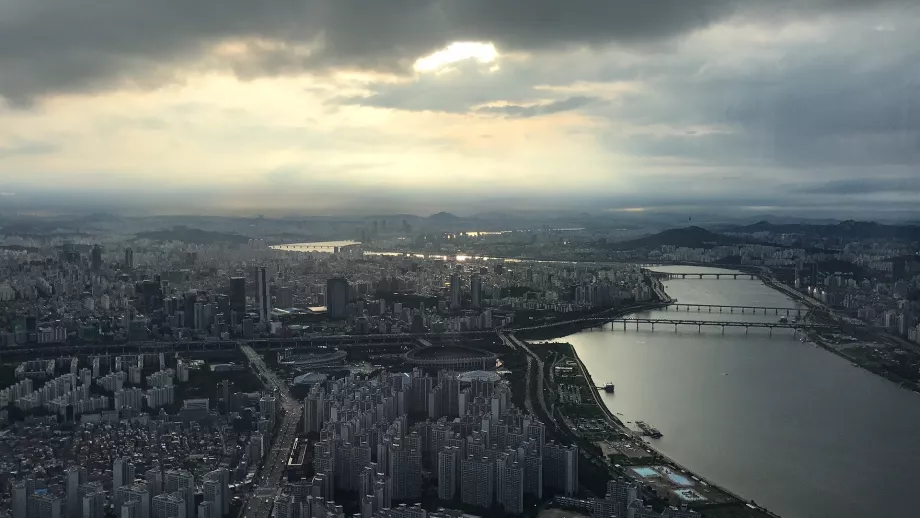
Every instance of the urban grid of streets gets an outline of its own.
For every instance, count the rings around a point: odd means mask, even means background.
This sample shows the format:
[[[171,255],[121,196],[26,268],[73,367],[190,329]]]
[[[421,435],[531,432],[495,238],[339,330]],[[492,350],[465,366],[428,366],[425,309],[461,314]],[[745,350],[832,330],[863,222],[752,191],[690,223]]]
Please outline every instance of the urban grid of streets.
[[[299,420],[302,414],[302,408],[292,396],[285,382],[279,378],[265,364],[261,356],[250,346],[241,344],[240,348],[260,375],[265,383],[279,391],[282,403],[283,415],[276,434],[272,439],[270,447],[262,466],[257,472],[253,488],[240,514],[240,518],[266,518],[270,515],[275,496],[280,493],[282,485],[280,482],[286,465],[287,456],[291,449]]]

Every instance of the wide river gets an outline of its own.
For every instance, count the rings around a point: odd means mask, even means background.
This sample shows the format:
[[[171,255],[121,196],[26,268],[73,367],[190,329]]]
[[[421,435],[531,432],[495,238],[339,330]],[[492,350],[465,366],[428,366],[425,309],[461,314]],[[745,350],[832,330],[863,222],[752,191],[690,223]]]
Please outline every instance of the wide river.
[[[604,394],[606,406],[626,421],[643,420],[663,431],[663,438],[649,441],[661,452],[708,479],[783,516],[797,518],[891,516],[920,516],[920,504],[912,498],[920,477],[920,395],[905,390],[826,351],[795,339],[791,330],[775,330],[772,337],[762,330],[727,329],[686,327],[675,333],[672,325],[639,330],[607,326],[559,338],[572,344],[596,383],[615,382],[616,395]],[[665,280],[666,292],[680,302],[781,307],[798,307],[792,300],[755,280]],[[687,319],[777,321],[778,315],[745,315],[681,309],[679,315]],[[678,318],[674,308],[641,313],[635,316],[658,318]],[[684,272],[718,272],[727,270],[673,266],[664,270]]]

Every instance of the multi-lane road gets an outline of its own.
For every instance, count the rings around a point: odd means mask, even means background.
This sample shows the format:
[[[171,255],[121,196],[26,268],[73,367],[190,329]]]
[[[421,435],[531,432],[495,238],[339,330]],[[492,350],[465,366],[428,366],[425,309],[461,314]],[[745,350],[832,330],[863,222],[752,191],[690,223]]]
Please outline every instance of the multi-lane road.
[[[302,416],[302,407],[292,396],[285,382],[266,366],[261,356],[251,346],[241,344],[240,348],[260,375],[268,388],[278,388],[284,413],[278,425],[277,433],[266,451],[261,469],[257,471],[252,491],[245,503],[240,518],[268,518],[271,512],[275,496],[279,495],[282,485],[281,481],[296,434],[297,426]]]

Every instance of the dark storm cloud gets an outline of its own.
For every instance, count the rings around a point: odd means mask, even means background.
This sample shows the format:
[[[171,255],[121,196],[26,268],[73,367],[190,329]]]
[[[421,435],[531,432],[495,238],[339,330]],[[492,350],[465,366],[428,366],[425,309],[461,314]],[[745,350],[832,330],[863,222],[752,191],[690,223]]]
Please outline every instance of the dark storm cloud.
[[[262,48],[243,63],[223,63],[248,76],[339,66],[395,71],[406,70],[413,59],[451,41],[469,39],[489,40],[509,49],[536,49],[572,44],[602,44],[614,42],[628,45],[660,42],[734,14],[795,16],[832,9],[864,8],[870,3],[853,0],[695,0],[648,0],[644,1],[550,0],[283,0],[256,2],[249,0],[75,0],[7,0],[0,5],[0,95],[21,104],[46,94],[61,91],[95,90],[116,83],[136,84],[142,87],[175,80],[175,64],[199,59],[212,44],[231,38],[248,38],[281,42],[267,50]]]

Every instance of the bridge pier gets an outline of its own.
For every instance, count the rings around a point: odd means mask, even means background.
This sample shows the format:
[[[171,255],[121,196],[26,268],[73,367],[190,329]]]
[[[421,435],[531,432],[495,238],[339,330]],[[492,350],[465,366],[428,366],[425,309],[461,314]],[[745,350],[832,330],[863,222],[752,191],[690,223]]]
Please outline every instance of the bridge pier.
[[[769,329],[769,336],[772,337],[773,326],[772,328],[772,325]]]
[[[678,325],[676,324],[674,324],[674,332],[677,333],[678,329]]]
[[[655,325],[653,321],[651,324],[651,330],[654,331],[654,325]],[[638,325],[637,323],[637,327],[638,329]]]
[[[701,330],[702,324],[698,324],[698,333],[701,333]]]
[[[721,326],[721,334],[724,335],[725,331],[725,326],[723,326],[725,325]]]
[[[749,328],[747,327],[745,327],[745,334],[748,335]]]

